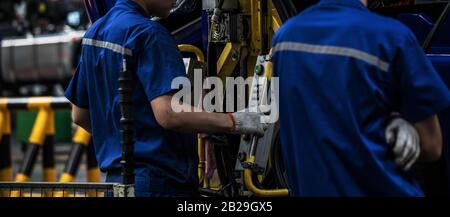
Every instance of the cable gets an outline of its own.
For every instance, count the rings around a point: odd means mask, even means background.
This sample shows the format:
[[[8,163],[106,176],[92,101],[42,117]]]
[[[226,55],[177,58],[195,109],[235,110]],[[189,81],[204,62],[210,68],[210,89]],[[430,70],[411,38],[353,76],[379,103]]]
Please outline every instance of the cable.
[[[434,39],[438,30],[444,23],[447,19],[449,10],[450,10],[450,1],[449,1],[446,6],[442,13],[438,19],[430,32],[424,42],[422,46],[424,52],[428,52],[429,49],[431,45],[431,43]]]

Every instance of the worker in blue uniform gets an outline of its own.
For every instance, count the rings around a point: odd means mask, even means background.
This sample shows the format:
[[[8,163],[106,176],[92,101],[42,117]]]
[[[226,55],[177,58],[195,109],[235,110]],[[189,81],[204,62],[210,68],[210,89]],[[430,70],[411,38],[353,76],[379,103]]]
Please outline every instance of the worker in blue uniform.
[[[286,168],[290,192],[291,196],[424,196],[410,169],[417,160],[434,161],[440,157],[442,150],[442,137],[438,120],[436,114],[450,105],[450,96],[449,91],[422,50],[415,37],[408,28],[395,20],[377,15],[368,11],[366,0],[323,0],[290,20],[280,28],[273,40],[274,77],[279,77],[280,95],[279,103],[280,107],[280,138],[282,154]]]
[[[174,0],[118,0],[114,7],[104,16],[98,20],[89,28],[82,41],[82,51],[80,63],[72,80],[66,91],[66,96],[73,104],[72,115],[75,123],[92,133],[95,150],[101,170],[107,173],[106,182],[122,182],[120,171],[121,148],[120,141],[120,112],[118,98],[118,78],[123,66],[122,61],[126,58],[127,68],[136,74],[133,96],[135,123],[135,149],[134,153],[135,169],[135,196],[195,196],[198,190],[197,169],[198,161],[194,133],[229,133],[244,134],[249,133],[264,134],[264,125],[260,120],[261,115],[255,112],[239,112],[230,114],[199,112],[175,112],[171,105],[172,98],[176,89],[172,89],[172,81],[179,77],[187,77],[181,54],[170,34],[165,28],[149,19],[149,16],[168,17]]]

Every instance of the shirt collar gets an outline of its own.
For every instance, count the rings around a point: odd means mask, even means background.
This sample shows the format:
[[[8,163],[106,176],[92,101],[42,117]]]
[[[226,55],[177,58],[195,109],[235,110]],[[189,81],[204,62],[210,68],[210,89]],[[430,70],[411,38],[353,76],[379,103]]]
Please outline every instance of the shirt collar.
[[[131,0],[118,0],[115,6],[123,7],[129,9],[137,11],[141,14],[146,17],[150,17],[150,16],[140,5],[135,2]]]
[[[354,8],[364,10],[368,10],[366,6],[359,0],[321,0],[319,4],[324,5],[328,5],[330,4],[335,5],[339,5],[341,6]]]

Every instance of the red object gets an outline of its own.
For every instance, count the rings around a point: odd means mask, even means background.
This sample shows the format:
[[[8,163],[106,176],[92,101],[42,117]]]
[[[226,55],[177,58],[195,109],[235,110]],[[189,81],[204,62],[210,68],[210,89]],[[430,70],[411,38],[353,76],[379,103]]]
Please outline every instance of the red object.
[[[230,132],[232,132],[232,133],[236,131],[236,122],[232,114],[231,113],[227,113],[227,114],[230,118],[233,124],[232,129],[231,128]]]

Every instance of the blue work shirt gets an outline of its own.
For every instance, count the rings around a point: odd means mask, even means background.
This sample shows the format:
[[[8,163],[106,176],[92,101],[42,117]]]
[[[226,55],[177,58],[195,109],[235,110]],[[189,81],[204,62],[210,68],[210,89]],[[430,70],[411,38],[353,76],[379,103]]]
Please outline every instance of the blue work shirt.
[[[324,0],[316,5],[306,10],[283,25],[274,37],[273,50],[274,75],[280,78],[280,137],[281,147],[288,178],[290,194],[294,196],[422,196],[423,193],[411,173],[402,171],[394,162],[392,147],[386,143],[385,130],[392,112],[399,112],[403,118],[412,123],[426,119],[450,105],[450,96],[449,91],[425,55],[411,31],[399,22],[370,12],[359,0]]]
[[[118,78],[122,68],[122,61],[125,57],[128,62],[128,68],[136,74],[133,93],[135,142],[134,149],[134,159],[136,163],[136,187],[136,191],[159,192],[166,194],[197,190],[197,168],[198,162],[195,134],[184,134],[164,129],[157,122],[149,102],[158,97],[174,91],[171,87],[172,80],[177,77],[186,75],[184,64],[176,43],[164,27],[150,20],[143,9],[131,0],[119,0],[116,4],[107,14],[92,25],[84,36],[80,64],[66,92],[66,97],[74,104],[81,108],[88,109],[90,113],[94,147],[101,170],[115,174],[119,174],[121,154],[120,133],[120,111],[118,95]],[[112,182],[121,180],[111,178]]]

